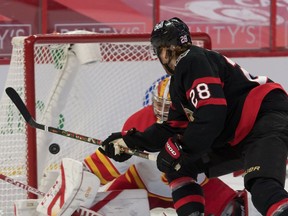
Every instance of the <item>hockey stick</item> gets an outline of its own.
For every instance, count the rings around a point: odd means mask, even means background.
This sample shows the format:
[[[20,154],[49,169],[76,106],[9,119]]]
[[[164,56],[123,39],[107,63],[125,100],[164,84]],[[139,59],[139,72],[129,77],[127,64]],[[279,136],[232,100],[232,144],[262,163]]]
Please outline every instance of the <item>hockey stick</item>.
[[[9,177],[5,175],[0,173],[0,179],[17,187],[21,188],[38,196],[40,196],[44,197],[45,195],[45,193],[35,188],[25,184],[21,182]],[[84,215],[99,216],[99,214],[88,209],[83,207],[79,207],[77,211],[76,212],[80,214],[78,215]]]
[[[102,141],[97,139],[78,134],[49,126],[46,126],[42,124],[37,123],[33,118],[29,112],[23,101],[19,95],[16,91],[16,90],[11,87],[7,87],[9,88],[6,88],[6,93],[10,98],[22,115],[27,123],[32,127],[60,135],[82,141],[90,143],[90,144],[101,145]],[[121,147],[121,151],[124,153],[155,161],[156,161],[156,155],[127,148]]]

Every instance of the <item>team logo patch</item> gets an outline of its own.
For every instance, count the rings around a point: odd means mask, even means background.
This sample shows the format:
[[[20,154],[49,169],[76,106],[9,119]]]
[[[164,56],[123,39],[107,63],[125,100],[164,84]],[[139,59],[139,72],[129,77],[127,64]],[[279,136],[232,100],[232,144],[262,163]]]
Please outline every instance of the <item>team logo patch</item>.
[[[155,25],[154,30],[155,31],[162,28],[164,23],[164,21],[161,22]]]
[[[192,122],[194,121],[194,118],[193,113],[194,115],[193,111],[192,111],[187,108],[183,107],[185,113],[189,121]]]

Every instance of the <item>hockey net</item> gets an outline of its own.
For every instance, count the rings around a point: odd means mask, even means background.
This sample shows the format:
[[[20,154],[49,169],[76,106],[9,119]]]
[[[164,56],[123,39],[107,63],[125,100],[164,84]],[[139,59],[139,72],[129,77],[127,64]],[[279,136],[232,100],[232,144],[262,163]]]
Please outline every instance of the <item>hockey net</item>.
[[[73,132],[101,140],[107,137],[110,133],[120,131],[125,120],[134,112],[151,103],[151,91],[155,83],[166,76],[164,71],[152,50],[149,41],[149,35],[109,35],[95,34],[91,32],[78,31],[67,34],[43,35],[37,35],[26,37],[17,37],[12,40],[13,50],[7,79],[4,88],[12,87],[18,92],[36,121],[42,124]],[[37,188],[46,172],[58,169],[61,158],[66,157],[82,160],[96,150],[98,146],[40,130],[36,130],[28,126],[16,107],[3,91],[0,103],[0,173]],[[13,201],[18,199],[35,198],[25,191],[0,180],[0,215],[13,215]],[[192,33],[193,44],[211,49],[210,37],[204,33]],[[52,143],[60,147],[59,153],[53,154],[48,150]]]

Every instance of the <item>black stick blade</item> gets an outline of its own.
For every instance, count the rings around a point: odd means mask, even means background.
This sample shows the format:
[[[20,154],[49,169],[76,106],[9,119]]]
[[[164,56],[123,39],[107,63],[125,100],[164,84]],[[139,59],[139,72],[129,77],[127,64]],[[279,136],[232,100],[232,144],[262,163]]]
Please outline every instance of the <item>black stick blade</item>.
[[[20,112],[23,117],[24,117],[25,121],[33,127],[35,127],[44,130],[45,128],[45,126],[37,123],[35,121],[28,110],[23,101],[19,95],[16,91],[16,90],[11,87],[7,87],[5,91],[6,91],[6,93],[12,101],[16,106],[17,108]]]

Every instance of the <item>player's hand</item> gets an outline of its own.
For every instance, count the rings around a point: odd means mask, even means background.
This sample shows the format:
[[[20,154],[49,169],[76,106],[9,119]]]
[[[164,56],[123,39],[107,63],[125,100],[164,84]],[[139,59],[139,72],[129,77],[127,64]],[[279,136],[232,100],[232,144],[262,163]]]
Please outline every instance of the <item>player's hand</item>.
[[[114,161],[122,162],[127,160],[131,158],[132,156],[123,152],[121,149],[124,148],[129,148],[123,139],[123,136],[129,134],[133,133],[135,130],[134,128],[125,133],[124,131],[123,135],[121,132],[113,133],[106,139],[102,142],[101,147],[99,147],[99,151],[103,154],[110,158],[116,160]]]
[[[182,153],[181,146],[181,139],[180,135],[176,135],[176,136],[169,138],[164,147],[160,152],[158,155],[157,160],[157,166],[159,170],[165,173],[170,173],[176,171],[178,171],[181,167],[180,163],[181,159],[181,151]]]

